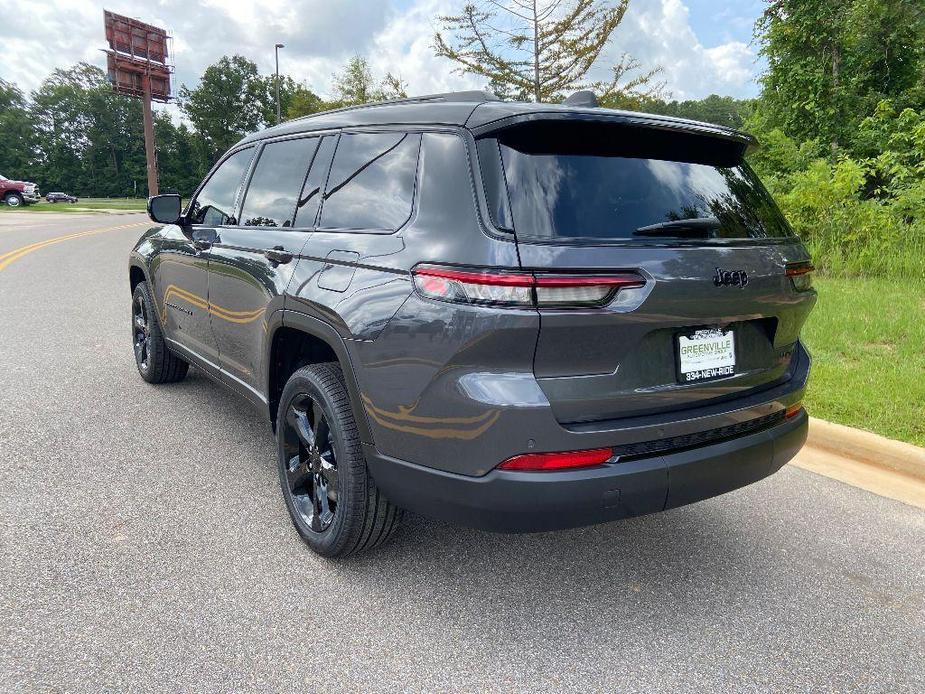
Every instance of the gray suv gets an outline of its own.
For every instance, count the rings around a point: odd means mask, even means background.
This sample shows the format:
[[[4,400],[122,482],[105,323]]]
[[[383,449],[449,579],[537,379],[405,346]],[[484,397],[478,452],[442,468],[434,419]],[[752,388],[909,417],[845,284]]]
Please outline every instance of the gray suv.
[[[798,336],[814,302],[810,258],[742,156],[753,142],[741,133],[713,125],[568,103],[557,105],[504,102],[482,91],[415,98],[315,114],[246,137],[221,158],[184,210],[177,195],[151,197],[148,212],[157,225],[145,232],[129,256],[134,350],[139,373],[150,384],[181,380],[190,364],[245,397],[266,414],[277,435],[281,490],[296,529],[313,550],[331,557],[378,545],[394,533],[404,509],[482,529],[517,532],[561,529],[669,509],[741,487],[770,475],[791,459],[805,442],[808,419],[801,405],[811,361]]]

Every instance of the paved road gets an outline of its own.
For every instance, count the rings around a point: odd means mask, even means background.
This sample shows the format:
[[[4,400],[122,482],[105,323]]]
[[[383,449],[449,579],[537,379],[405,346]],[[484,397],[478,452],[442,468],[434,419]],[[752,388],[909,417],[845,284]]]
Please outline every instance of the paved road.
[[[9,691],[316,691],[363,690],[848,691],[925,691],[925,512],[792,467],[753,487],[669,513],[568,532],[527,536],[496,536],[412,517],[390,545],[337,564],[311,555],[292,530],[277,487],[273,441],[268,427],[242,403],[197,373],[176,386],[148,387],[136,375],[130,347],[126,255],[142,226],[75,238],[31,252],[0,270],[0,688]],[[140,216],[14,216],[0,214],[0,253],[61,234],[140,221]],[[20,217],[38,226],[15,228]]]

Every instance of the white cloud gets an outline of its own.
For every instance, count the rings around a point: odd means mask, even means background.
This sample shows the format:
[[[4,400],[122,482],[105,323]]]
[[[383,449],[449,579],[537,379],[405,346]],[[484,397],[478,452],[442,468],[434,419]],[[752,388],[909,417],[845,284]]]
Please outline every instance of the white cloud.
[[[436,16],[457,10],[464,0],[251,0],[246,2],[167,0],[107,0],[106,8],[167,28],[174,38],[175,90],[182,82],[193,86],[204,68],[224,55],[238,53],[254,60],[265,75],[273,71],[273,46],[276,41],[287,45],[280,53],[281,69],[323,95],[329,95],[331,77],[354,53],[367,56],[377,78],[390,71],[404,78],[412,94],[484,87],[486,79],[456,74],[452,62],[433,56],[432,43]],[[601,77],[624,50],[632,54],[646,65],[661,64],[673,98],[696,98],[715,92],[740,96],[753,95],[754,54],[746,44],[732,40],[716,46],[703,47],[691,27],[688,8],[681,0],[633,0],[612,45],[594,70]],[[26,93],[34,89],[56,67],[67,67],[82,59],[104,67],[103,3],[89,0],[18,0],[16,12],[5,13],[0,29],[0,62],[3,79],[17,83]]]
[[[645,66],[661,65],[668,89],[677,100],[705,97],[711,93],[741,97],[755,96],[755,54],[749,46],[739,41],[731,41],[709,48],[702,45],[691,26],[688,6],[681,0],[634,0],[622,23],[615,33],[613,44],[599,62],[598,70],[604,70],[608,60],[615,61],[623,51],[630,53]]]

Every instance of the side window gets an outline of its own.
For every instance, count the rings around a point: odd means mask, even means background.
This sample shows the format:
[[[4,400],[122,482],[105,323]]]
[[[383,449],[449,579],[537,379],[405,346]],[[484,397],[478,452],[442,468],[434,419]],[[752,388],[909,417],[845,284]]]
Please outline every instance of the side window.
[[[198,195],[191,208],[190,217],[191,224],[218,226],[235,223],[232,215],[236,198],[243,176],[249,165],[254,151],[252,147],[237,152],[224,161],[209,179]]]
[[[297,200],[310,163],[318,144],[318,137],[274,142],[266,145],[261,152],[249,184],[242,207],[240,224],[247,226],[290,227],[296,210]]]
[[[419,148],[421,139],[420,134],[398,133],[341,134],[328,180],[321,215],[321,226],[327,229],[373,229],[394,231],[402,226],[410,217],[412,206]]]
[[[314,226],[321,199],[321,195],[334,151],[338,136],[325,136],[318,147],[301,193],[299,197],[295,226],[302,228],[309,228]]]

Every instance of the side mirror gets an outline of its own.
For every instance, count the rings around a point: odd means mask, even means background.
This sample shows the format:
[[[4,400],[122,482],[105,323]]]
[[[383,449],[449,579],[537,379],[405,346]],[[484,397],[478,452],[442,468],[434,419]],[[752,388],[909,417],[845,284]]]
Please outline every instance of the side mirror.
[[[147,211],[150,218],[156,222],[166,224],[174,224],[180,220],[182,211],[180,195],[171,193],[149,197],[147,205]]]

